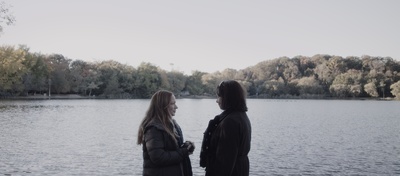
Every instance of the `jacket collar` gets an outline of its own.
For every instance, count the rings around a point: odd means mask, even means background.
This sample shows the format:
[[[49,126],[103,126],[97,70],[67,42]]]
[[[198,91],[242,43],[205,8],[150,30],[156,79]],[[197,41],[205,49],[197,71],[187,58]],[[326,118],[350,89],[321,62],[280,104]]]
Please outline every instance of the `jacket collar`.
[[[233,111],[229,110],[225,110],[220,114],[218,115],[214,118],[215,122],[219,123],[220,122],[228,115]]]

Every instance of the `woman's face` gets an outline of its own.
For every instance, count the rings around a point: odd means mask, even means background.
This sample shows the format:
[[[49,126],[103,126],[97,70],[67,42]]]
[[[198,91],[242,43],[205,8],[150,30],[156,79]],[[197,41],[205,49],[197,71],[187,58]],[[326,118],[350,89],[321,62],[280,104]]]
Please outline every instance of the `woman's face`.
[[[176,104],[176,100],[174,95],[172,95],[169,105],[167,106],[169,114],[171,117],[175,116],[176,110],[177,108],[178,110],[178,108]]]

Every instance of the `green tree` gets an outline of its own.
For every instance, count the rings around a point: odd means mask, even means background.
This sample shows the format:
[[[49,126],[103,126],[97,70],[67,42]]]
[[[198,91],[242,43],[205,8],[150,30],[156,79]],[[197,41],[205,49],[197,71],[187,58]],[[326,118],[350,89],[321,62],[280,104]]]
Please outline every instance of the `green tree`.
[[[362,68],[362,61],[357,57],[353,56],[349,56],[348,58],[347,56],[345,60],[344,58],[344,64],[345,64],[347,69],[351,69],[360,70],[361,72]]]
[[[107,98],[121,98],[121,93],[122,95],[123,91],[120,87],[120,85],[118,81],[117,75],[114,73],[109,79],[104,90],[103,95],[104,96]]]
[[[157,70],[159,74],[161,80],[159,81],[161,82],[160,89],[164,89],[172,91],[174,93],[176,93],[176,91],[174,91],[172,86],[172,82],[170,82],[170,79],[168,75],[169,73],[168,74],[165,70],[158,68],[157,69]]]
[[[134,75],[136,71],[136,69],[131,66],[127,65],[120,65],[119,68],[120,71],[118,75],[118,80],[120,87],[122,90],[124,98],[128,98],[132,96],[133,95],[134,83],[135,82]]]
[[[159,72],[157,67],[149,63],[141,63],[137,69],[137,73],[134,76],[135,80],[134,87],[134,92],[136,97],[141,98],[150,98],[154,92],[155,92],[161,87],[162,79],[161,81],[161,76]]]
[[[200,72],[202,73],[200,84],[201,82],[203,92],[201,93],[204,95],[210,95],[214,96],[216,94],[216,90],[217,86],[221,83],[221,81],[225,80],[227,78],[223,78],[221,72],[216,72],[211,74],[209,73]],[[198,76],[200,76],[199,74]]]
[[[170,90],[175,93],[173,94],[180,95],[182,91],[183,91],[185,87],[186,79],[185,75],[181,72],[176,71],[172,71],[167,73],[168,81],[170,85]]]
[[[85,92],[89,84],[91,83],[88,78],[90,75],[90,70],[92,66],[86,62],[81,60],[75,60],[71,62],[70,67],[70,82],[71,92],[83,94],[85,94]]]
[[[87,85],[87,89],[89,89],[89,96],[92,96],[92,90],[97,89],[99,88],[99,84],[95,84],[94,82],[90,82],[88,86]]]
[[[70,90],[70,83],[69,85],[70,73],[69,67],[71,60],[72,59],[65,58],[63,55],[59,54],[53,54],[48,56],[47,61],[51,68],[50,67],[51,72],[50,73],[51,87],[52,91],[54,90],[57,94],[64,93],[68,93]]]
[[[103,84],[95,84],[99,86],[99,89],[96,90],[96,94],[101,95],[105,97],[111,97],[113,98],[121,96],[122,91],[121,86],[119,80],[119,76],[124,65],[123,65],[116,61],[111,60],[107,60],[96,64],[96,68],[98,76],[98,81],[96,82],[100,82]],[[93,79],[92,81],[89,82],[93,82]]]
[[[189,93],[191,95],[203,95],[205,91],[204,85],[202,79],[203,77],[206,73],[198,71],[194,71],[187,79],[186,83],[185,88]]]
[[[27,92],[32,92],[33,94],[46,92],[47,89],[48,91],[48,83],[47,83],[49,76],[49,69],[47,64],[46,63],[46,56],[36,53],[31,53],[27,52],[25,59],[24,65],[26,66],[28,71],[27,72],[24,76],[24,80],[25,90]]]
[[[25,60],[26,51],[22,49],[16,49],[13,47],[7,46],[3,46],[1,47],[0,48],[0,93],[3,92],[14,93],[18,94],[22,92],[24,90],[23,79],[22,79],[24,74],[25,75],[27,71],[26,67],[23,63]]]
[[[98,90],[103,83],[100,79],[101,74],[100,73],[97,69],[95,64],[89,64],[91,65],[88,71],[88,74],[86,78],[85,79],[84,83],[86,87],[84,92],[84,96],[85,95],[93,96],[92,95],[93,90]],[[89,93],[86,92],[89,90]]]

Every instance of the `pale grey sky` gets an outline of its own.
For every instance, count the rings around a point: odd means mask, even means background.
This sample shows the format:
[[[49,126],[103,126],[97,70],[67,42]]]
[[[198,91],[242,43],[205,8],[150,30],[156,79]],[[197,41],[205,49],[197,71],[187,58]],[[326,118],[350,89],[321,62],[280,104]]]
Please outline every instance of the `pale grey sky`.
[[[0,37],[0,45],[13,45],[26,44],[32,52],[39,52],[45,54],[61,54],[68,58],[75,60],[96,61],[113,60],[136,67],[142,62],[149,62],[168,71],[173,69],[190,74],[194,70],[209,72],[221,71],[226,68],[243,69],[263,61],[284,56],[293,57],[298,55],[311,56],[318,54],[336,55],[345,57],[366,55],[388,57],[400,60],[400,0],[394,0],[229,0],[199,0],[195,1],[179,0],[1,0],[12,6],[11,10],[17,21],[14,26],[6,26]]]

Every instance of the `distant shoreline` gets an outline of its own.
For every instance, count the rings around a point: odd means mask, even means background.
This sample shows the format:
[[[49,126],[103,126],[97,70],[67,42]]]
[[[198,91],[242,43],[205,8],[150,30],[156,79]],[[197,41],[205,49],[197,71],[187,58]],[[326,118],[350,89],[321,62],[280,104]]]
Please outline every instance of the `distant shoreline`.
[[[111,98],[105,98],[93,96],[84,96],[76,94],[56,94],[51,96],[43,95],[32,95],[26,96],[4,97],[0,97],[0,100],[49,100],[53,99],[55,100],[62,99],[60,100],[81,99],[113,99]],[[395,100],[395,99],[391,97],[383,98],[375,98],[367,97],[359,98],[361,97],[355,98],[337,98],[321,97],[315,98],[317,97],[283,97],[271,98],[265,97],[259,96],[261,97],[257,97],[251,96],[253,97],[246,97],[249,99],[264,99],[285,100],[289,99],[296,100],[379,100],[388,101]],[[178,99],[214,99],[217,97],[209,96],[187,95],[182,95],[175,97]],[[113,98],[116,99],[120,99],[118,98]]]
[[[34,95],[24,96],[6,97],[1,99],[18,100],[38,100],[55,99],[95,99],[95,97],[83,96],[75,94],[71,94],[61,95],[55,94],[57,95],[46,96],[48,95]]]
[[[39,100],[58,99],[123,99],[121,98],[107,98],[92,96],[84,96],[76,94],[56,94],[49,96],[45,95],[41,95],[37,94],[39,95],[18,96],[11,97],[13,96],[7,97],[0,97],[0,100]],[[182,95],[175,97],[178,99],[212,99],[216,97],[208,96],[188,95],[182,96]]]

